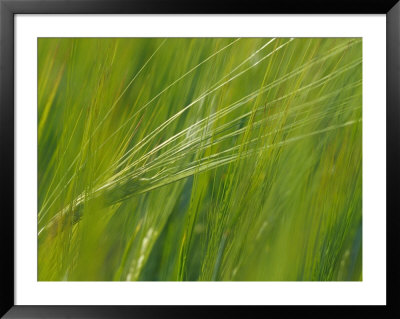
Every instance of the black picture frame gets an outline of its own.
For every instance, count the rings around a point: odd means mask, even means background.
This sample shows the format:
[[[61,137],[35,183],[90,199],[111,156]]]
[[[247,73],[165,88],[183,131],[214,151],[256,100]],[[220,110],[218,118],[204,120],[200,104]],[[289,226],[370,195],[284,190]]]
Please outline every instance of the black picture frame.
[[[0,314],[6,318],[175,318],[216,317],[221,318],[234,316],[247,317],[315,317],[319,316],[339,318],[355,317],[365,315],[375,318],[399,318],[398,296],[399,276],[399,263],[396,257],[399,240],[399,211],[398,190],[400,154],[400,62],[400,3],[395,0],[342,0],[268,1],[243,1],[239,3],[217,0],[192,1],[172,0],[50,0],[0,0],[0,140],[0,178],[2,184],[0,212],[2,229],[0,233],[1,242],[1,285],[1,303]],[[14,14],[45,14],[112,14],[129,13],[142,14],[146,13],[159,14],[215,14],[219,13],[274,14],[310,13],[321,14],[386,14],[387,90],[386,120],[387,128],[386,134],[387,160],[386,172],[387,190],[386,214],[387,222],[387,306],[381,306],[151,306],[15,306],[14,301],[14,185],[15,162],[14,147],[15,140],[14,131]],[[385,212],[375,212],[380,215]]]

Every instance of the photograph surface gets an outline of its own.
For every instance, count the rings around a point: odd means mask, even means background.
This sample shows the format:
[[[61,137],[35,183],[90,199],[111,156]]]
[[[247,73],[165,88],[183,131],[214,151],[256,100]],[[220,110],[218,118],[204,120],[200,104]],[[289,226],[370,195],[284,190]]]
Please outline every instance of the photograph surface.
[[[38,131],[38,229],[38,281],[362,281],[362,38],[38,38]]]

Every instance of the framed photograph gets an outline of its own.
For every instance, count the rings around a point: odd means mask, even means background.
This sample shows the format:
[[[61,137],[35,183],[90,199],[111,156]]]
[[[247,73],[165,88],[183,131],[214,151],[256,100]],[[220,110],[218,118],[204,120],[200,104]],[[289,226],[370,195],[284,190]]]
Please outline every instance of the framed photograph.
[[[92,0],[88,1],[0,1],[1,34],[0,121],[2,195],[2,282],[1,315],[5,318],[129,318],[265,316],[327,317],[352,317],[363,314],[390,319],[398,316],[396,245],[398,241],[398,175],[400,126],[399,91],[400,4],[395,1],[365,1],[285,2],[229,4],[214,2]]]

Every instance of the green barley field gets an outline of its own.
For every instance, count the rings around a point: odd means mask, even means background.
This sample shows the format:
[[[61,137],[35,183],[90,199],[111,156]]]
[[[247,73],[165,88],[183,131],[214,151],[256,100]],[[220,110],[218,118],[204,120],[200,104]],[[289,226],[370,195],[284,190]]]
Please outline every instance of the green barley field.
[[[362,40],[355,38],[39,38],[38,46],[38,281],[360,281],[362,275]]]

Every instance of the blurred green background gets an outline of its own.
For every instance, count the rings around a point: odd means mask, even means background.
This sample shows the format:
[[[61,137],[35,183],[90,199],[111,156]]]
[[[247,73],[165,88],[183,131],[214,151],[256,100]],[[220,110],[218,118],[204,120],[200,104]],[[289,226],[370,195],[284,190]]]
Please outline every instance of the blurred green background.
[[[128,280],[151,281],[351,281],[362,279],[362,40],[354,38],[92,38],[39,38],[38,47],[38,281],[124,281]]]

